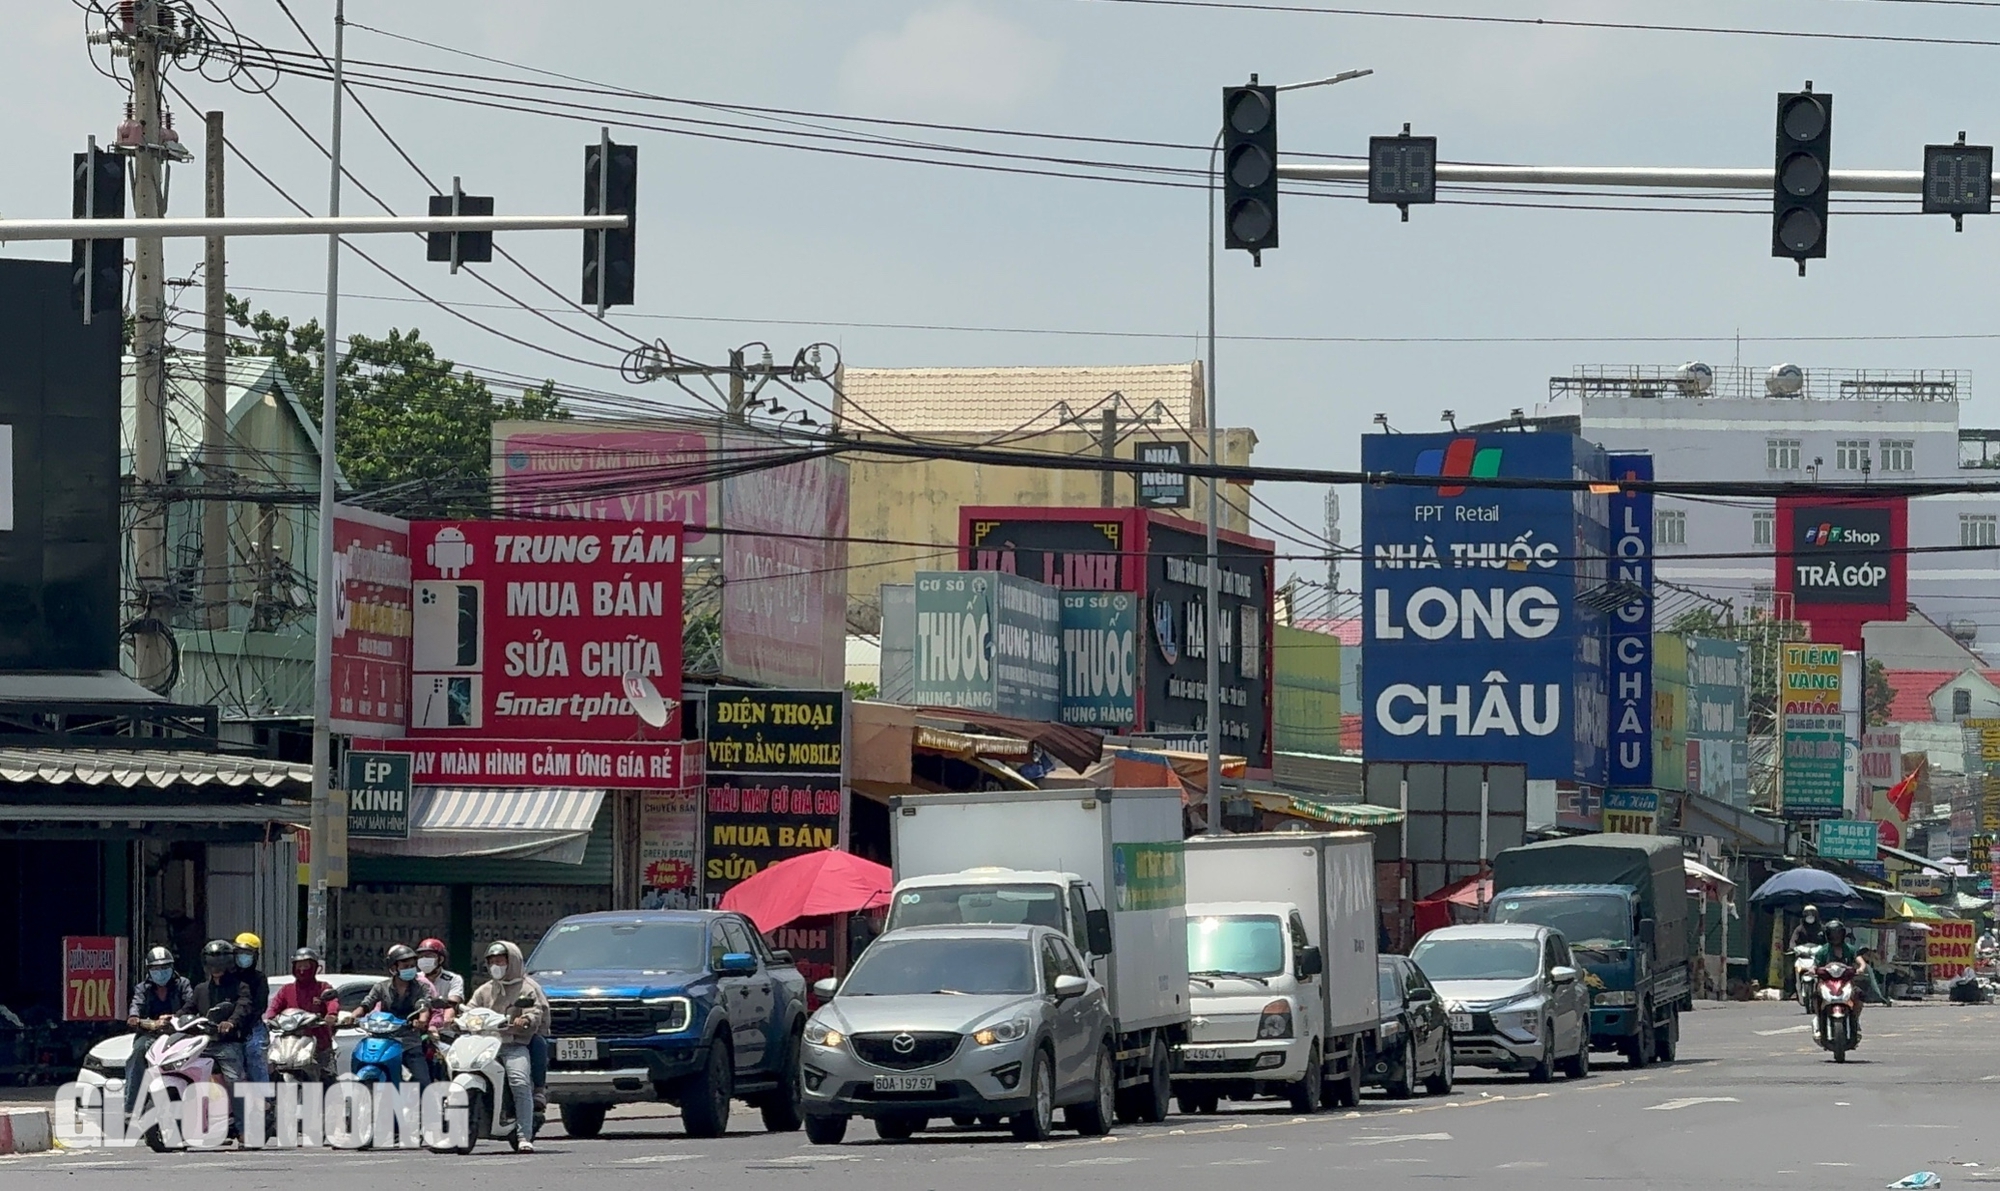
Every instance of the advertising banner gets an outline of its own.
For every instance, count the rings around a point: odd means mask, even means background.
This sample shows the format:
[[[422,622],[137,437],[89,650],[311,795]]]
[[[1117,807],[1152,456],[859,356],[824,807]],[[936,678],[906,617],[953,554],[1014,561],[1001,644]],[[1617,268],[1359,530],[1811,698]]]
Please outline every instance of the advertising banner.
[[[409,839],[411,821],[412,766],[410,755],[390,752],[349,751],[344,758],[344,788],[348,795],[348,834],[350,838]]]
[[[1876,823],[1866,820],[1824,819],[1816,824],[1816,838],[1817,854],[1822,858],[1849,861],[1874,861],[1877,857],[1880,840]]]
[[[960,569],[1004,572],[1068,590],[1140,591],[1144,580],[1143,514],[1136,510],[980,509],[962,511]]]
[[[1651,731],[1654,756],[1653,785],[1657,790],[1679,792],[1687,789],[1687,766],[1689,736],[1688,663],[1686,639],[1678,634],[1665,633],[1653,635]]]
[[[332,651],[332,731],[352,735],[401,734],[408,724],[411,687],[412,581],[408,522],[365,510],[337,505],[334,518],[335,614]]]
[[[103,1022],[124,1019],[127,993],[131,986],[128,980],[127,940],[122,937],[98,936],[66,936],[61,939],[62,954],[63,1020],[71,1022]]]
[[[682,662],[682,564],[679,525],[673,523],[467,520],[412,523],[413,620],[411,736],[559,740],[679,739]],[[666,724],[656,727],[639,719],[623,685],[628,673],[647,677],[668,703]]]
[[[1860,776],[1864,787],[1892,786],[1902,779],[1901,733],[1897,728],[1864,730],[1859,758]]]
[[[1796,618],[1813,624],[1815,637],[1856,651],[1863,647],[1860,625],[1873,620],[1903,620],[1907,608],[1907,501],[1903,498],[1857,499],[1820,497],[1780,497],[1776,502],[1775,529],[1779,550],[1776,591],[1792,595]]]
[[[642,795],[639,840],[640,884],[646,892],[641,903],[652,902],[660,908],[699,908],[697,869],[700,850],[700,805],[704,789],[700,786],[677,790],[649,791]]]
[[[1837,645],[1810,643],[1783,643],[1780,648],[1781,808],[1786,819],[1840,818],[1844,808],[1845,721],[1842,709],[1842,649]]]
[[[1060,716],[1065,661],[1061,593],[1049,586],[1000,572],[921,571],[915,575],[916,625],[914,642],[915,702],[922,706],[966,708],[1037,722],[1055,722]]]
[[[1137,723],[1138,597],[1130,593],[1065,591],[1060,593],[1064,665],[1060,711],[1061,723],[1087,726],[1128,726]]]
[[[721,620],[723,673],[736,680],[786,688],[833,687],[844,685],[849,511],[847,463],[823,458],[726,477],[721,483],[723,587]]]
[[[1656,834],[1658,807],[1658,794],[1650,790],[1631,790],[1609,789],[1603,793],[1602,830],[1607,833]]]
[[[1371,760],[1522,763],[1529,778],[1604,785],[1608,739],[1607,618],[1594,601],[1579,604],[1578,594],[1605,588],[1609,529],[1605,497],[1565,490],[1479,487],[1479,478],[1604,479],[1608,469],[1602,449],[1573,435],[1551,433],[1371,434],[1362,441],[1362,467],[1372,473],[1436,478],[1435,485],[1373,484],[1363,490],[1363,749]]]
[[[733,885],[778,861],[842,844],[845,764],[845,691],[786,691],[715,688],[707,701],[707,764],[704,809],[701,890],[710,907]]]
[[[1206,750],[1207,650],[1218,650],[1220,738],[1223,752],[1245,756],[1251,769],[1270,768],[1273,697],[1270,640],[1274,555],[1272,545],[1230,536],[1218,537],[1220,618],[1212,633],[1207,623],[1205,544],[1203,531],[1192,523],[1153,513],[1147,527],[1145,628],[1144,733],[1184,747]]]
[[[1689,791],[1736,806],[1748,805],[1748,646],[1740,642],[1691,636],[1687,640],[1689,771]]]
[[[1118,843],[1113,846],[1113,912],[1141,911],[1179,907],[1186,901],[1182,842],[1176,841],[1167,843]]]
[[[1140,442],[1135,445],[1134,456],[1136,461],[1161,470],[1139,472],[1136,478],[1138,507],[1166,510],[1183,509],[1190,507],[1190,484],[1186,469],[1189,459],[1189,444],[1183,440],[1157,442]]]
[[[1928,939],[1930,973],[1932,982],[1947,982],[1956,978],[1975,964],[1976,924],[1970,920],[1944,920],[1930,923],[1931,930]]]
[[[655,790],[674,790],[702,783],[702,741],[598,742],[591,741],[474,739],[461,741],[426,737],[370,742],[376,748],[410,755],[413,785],[457,785],[530,788],[561,787]]]
[[[1963,727],[1976,735],[1978,743],[1978,756],[1980,761],[1984,763],[2000,762],[2000,720],[1985,718],[1974,718],[1963,720]]]
[[[659,423],[506,421],[493,425],[493,497],[495,513],[534,518],[681,524],[685,528],[685,554],[709,557],[720,552],[721,542],[699,528],[712,524],[718,501],[716,486],[702,477],[712,469],[710,436],[704,429]]]
[[[1655,786],[1653,612],[1653,493],[1622,487],[1608,499],[1612,547],[1612,581],[1622,598],[1610,615],[1610,747],[1608,783],[1611,787],[1646,787]],[[1622,480],[1652,481],[1654,459],[1648,454],[1615,454],[1607,457],[1611,477]]]

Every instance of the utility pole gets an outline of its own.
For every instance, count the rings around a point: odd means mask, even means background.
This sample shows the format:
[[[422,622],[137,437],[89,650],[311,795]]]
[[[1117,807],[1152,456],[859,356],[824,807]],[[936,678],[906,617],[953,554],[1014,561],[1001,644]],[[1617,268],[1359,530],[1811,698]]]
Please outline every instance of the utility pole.
[[[729,354],[729,386],[727,410],[728,421],[742,425],[747,419],[744,367],[744,353],[740,348],[731,350]]]
[[[138,592],[138,622],[133,646],[135,675],[141,683],[160,691],[172,676],[171,642],[165,623],[172,610],[167,584],[165,485],[166,481],[165,382],[165,283],[162,239],[142,236],[136,238],[134,264],[134,327],[132,349],[135,361],[134,479],[138,497],[133,532],[134,569]],[[131,123],[136,123],[138,144],[132,146],[134,215],[142,220],[164,217],[164,123],[162,107],[161,42],[166,32],[162,0],[135,0],[129,53],[132,87]]]
[[[1115,459],[1118,439],[1119,420],[1115,399],[1108,400],[1102,412],[1099,442],[1101,456],[1106,459]],[[1107,470],[1101,473],[1101,506],[1107,508],[1116,507],[1115,471]]]
[[[227,398],[226,349],[226,240],[220,236],[206,238],[204,264],[204,411],[202,468],[204,482],[211,490],[226,483]],[[212,496],[202,504],[201,524],[204,570],[203,601],[207,626],[214,631],[229,628],[230,572],[230,540],[227,502]],[[224,180],[224,113],[212,110],[205,117],[205,216],[218,219],[225,215]]]

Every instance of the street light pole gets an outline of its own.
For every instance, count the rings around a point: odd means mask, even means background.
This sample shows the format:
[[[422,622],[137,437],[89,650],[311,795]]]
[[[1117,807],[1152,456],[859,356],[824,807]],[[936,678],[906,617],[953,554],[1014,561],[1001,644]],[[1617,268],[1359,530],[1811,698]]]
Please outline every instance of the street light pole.
[[[1218,543],[1219,481],[1211,476],[1207,483],[1204,656],[1206,664],[1206,718],[1207,834],[1222,835],[1220,658],[1218,646],[1220,617],[1219,552]],[[1217,165],[1226,129],[1220,127],[1211,149],[1208,174],[1207,332],[1204,379],[1207,431],[1207,460],[1212,467],[1218,463],[1218,410],[1216,380],[1216,194],[1219,181]],[[1347,71],[1325,78],[1277,87],[1279,92],[1337,84],[1374,73],[1371,68]]]

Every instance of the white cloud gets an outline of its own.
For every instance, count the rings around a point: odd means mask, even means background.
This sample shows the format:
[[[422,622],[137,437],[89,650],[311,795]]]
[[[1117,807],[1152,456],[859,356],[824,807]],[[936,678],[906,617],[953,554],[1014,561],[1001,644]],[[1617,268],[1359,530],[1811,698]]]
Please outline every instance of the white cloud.
[[[1047,90],[1056,79],[1062,48],[965,0],[953,1],[913,12],[900,30],[865,34],[848,52],[841,65],[840,86],[844,98],[853,105],[923,114],[990,115],[1018,110]]]

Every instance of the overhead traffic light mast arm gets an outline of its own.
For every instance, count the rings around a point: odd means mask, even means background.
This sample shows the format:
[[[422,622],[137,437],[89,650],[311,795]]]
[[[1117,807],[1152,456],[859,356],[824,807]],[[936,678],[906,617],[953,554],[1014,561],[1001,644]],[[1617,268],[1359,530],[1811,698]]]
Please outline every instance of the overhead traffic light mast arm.
[[[619,229],[630,227],[631,215],[538,215],[363,217],[253,217],[120,219],[0,220],[0,242],[84,239],[149,238],[207,238],[219,236],[346,235],[386,233],[480,232]]]
[[[1437,180],[1442,183],[1503,183],[1605,187],[1738,190],[1768,192],[1774,185],[1774,168],[1634,167],[1474,165],[1441,163],[1435,166]],[[1831,171],[1830,187],[1833,191],[1918,195],[1924,191],[1924,174],[1917,170],[1835,170]],[[1280,162],[1276,171],[1281,180],[1366,182],[1370,173],[1367,162],[1294,164]]]

